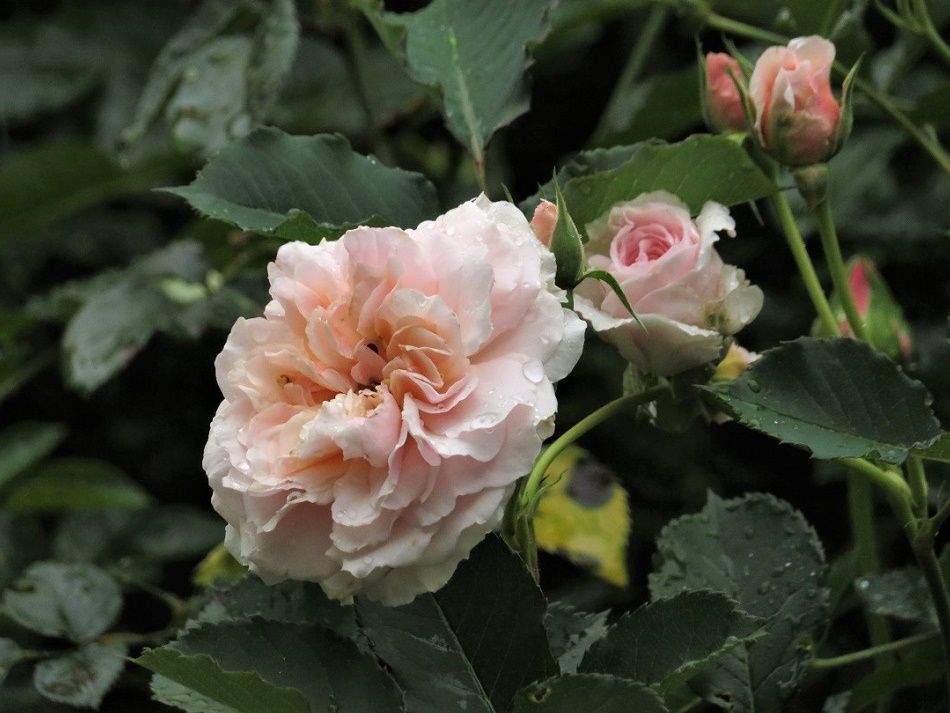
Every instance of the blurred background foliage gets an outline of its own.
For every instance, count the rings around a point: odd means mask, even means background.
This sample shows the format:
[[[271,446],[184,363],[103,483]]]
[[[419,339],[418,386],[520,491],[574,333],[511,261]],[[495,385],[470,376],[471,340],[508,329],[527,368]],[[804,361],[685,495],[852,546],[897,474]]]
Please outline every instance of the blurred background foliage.
[[[279,243],[196,218],[182,200],[154,189],[188,183],[207,157],[259,125],[273,125],[293,134],[340,132],[361,152],[430,177],[445,209],[478,193],[478,177],[467,151],[444,125],[438,95],[413,81],[357,9],[340,1],[246,0],[15,0],[0,6],[0,559],[0,590],[36,558],[95,563],[114,573],[128,592],[118,627],[135,633],[162,629],[169,617],[154,587],[185,597],[194,592],[191,569],[222,537],[223,525],[211,510],[200,454],[219,398],[212,363],[234,318],[259,313],[266,299],[265,266]],[[530,110],[496,133],[485,154],[491,197],[529,197],[577,150],[657,138],[674,141],[701,129],[694,34],[708,51],[724,47],[721,34],[703,24],[698,2],[660,4],[634,0],[560,0],[530,70]],[[728,496],[752,490],[772,492],[800,509],[819,532],[838,580],[837,615],[858,617],[856,596],[847,592],[849,548],[841,476],[832,465],[816,466],[804,453],[732,424],[694,423],[661,436],[650,426],[616,419],[583,439],[598,462],[592,476],[613,503],[609,469],[627,491],[632,522],[624,572],[600,579],[585,568],[584,557],[543,556],[542,582],[551,597],[590,611],[641,603],[657,532],[671,517],[700,508],[709,489]],[[905,368],[929,387],[939,418],[950,420],[950,347],[946,337],[950,287],[950,179],[891,118],[858,92],[854,134],[832,165],[834,206],[845,251],[872,258],[911,322],[913,353]],[[845,65],[864,55],[864,78],[934,136],[950,134],[950,76],[922,36],[896,28],[867,0],[715,0],[715,13],[784,36],[822,32],[834,40]],[[810,331],[811,308],[771,215],[738,206],[739,238],[719,245],[727,262],[739,264],[766,293],[764,312],[740,337],[744,346],[758,351]],[[559,387],[561,429],[621,392],[623,365],[609,347],[591,339],[579,368]],[[128,669],[102,710],[168,710],[149,700],[146,673]],[[2,711],[62,710],[34,692],[25,673],[16,668],[0,696]],[[814,711],[835,687],[833,675],[794,702],[793,710]],[[886,562],[904,561],[896,526],[882,518]],[[835,628],[842,651],[863,646],[858,626]],[[950,19],[950,2],[932,1],[932,16],[940,28]],[[754,58],[765,44],[733,36],[743,53]],[[386,2],[389,11],[412,11],[425,2]],[[0,620],[0,634],[20,629]]]

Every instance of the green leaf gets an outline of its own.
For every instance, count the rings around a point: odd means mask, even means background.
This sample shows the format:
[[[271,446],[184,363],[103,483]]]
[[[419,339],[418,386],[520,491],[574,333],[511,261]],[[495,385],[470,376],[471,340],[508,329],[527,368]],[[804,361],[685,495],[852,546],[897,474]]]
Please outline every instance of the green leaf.
[[[765,620],[765,635],[750,643],[743,643],[728,653],[703,677],[702,688],[708,698],[728,695],[736,711],[782,710],[783,702],[806,673],[804,645],[827,621],[827,590],[823,587],[824,555],[816,535],[801,515],[770,495],[756,494],[725,501],[712,494],[702,512],[678,518],[665,527],[658,540],[659,564],[649,580],[653,599],[668,598],[684,591],[715,590],[735,600],[742,611]]]
[[[300,48],[287,85],[274,112],[274,123],[289,133],[306,134],[321,132],[338,132],[354,138],[367,130],[367,116],[360,98],[360,91],[343,52],[328,39],[307,35],[301,39]],[[363,78],[369,87],[369,95],[373,97],[376,123],[383,128],[426,102],[426,90],[410,78],[397,58],[379,44],[366,47],[365,62],[368,69]]]
[[[672,71],[657,73],[638,78],[632,86],[626,88],[611,105],[611,112],[603,117],[596,142],[603,145],[626,144],[655,138],[668,139],[675,138],[702,123],[702,115],[698,82],[699,73],[694,65]]]
[[[644,142],[631,147],[630,156],[625,162],[612,169],[571,179],[565,183],[563,190],[577,224],[583,227],[605,214],[615,204],[632,199],[645,192],[665,190],[675,194],[687,204],[693,213],[698,213],[706,201],[716,201],[728,206],[755,200],[771,194],[776,189],[741,146],[725,136],[694,135],[679,143]]]
[[[221,711],[243,713],[311,713],[311,709],[302,693],[290,687],[280,687],[269,683],[251,669],[244,671],[226,671],[209,655],[185,655],[170,646],[146,651],[134,662],[160,675],[153,678],[152,691],[157,701],[194,713],[204,713]],[[190,697],[181,690],[193,692]],[[207,706],[209,701],[218,708]]]
[[[376,655],[388,665],[405,695],[406,709],[410,713],[464,709],[471,713],[502,713],[509,710],[515,692],[529,682],[555,674],[557,666],[550,654],[543,624],[545,605],[543,596],[521,561],[501,540],[493,536],[486,539],[458,569],[448,584],[436,593],[419,596],[409,605],[393,608],[357,600],[358,617]]]
[[[495,131],[527,111],[529,104],[529,92],[524,76],[529,64],[527,48],[543,39],[548,30],[550,12],[553,3],[548,0],[485,0],[475,3],[464,0],[435,0],[423,9],[411,14],[379,13],[363,6],[377,30],[394,50],[399,32],[405,32],[404,55],[410,75],[418,82],[437,88],[441,92],[443,110],[449,129],[479,163],[483,160],[485,146]]]
[[[344,638],[357,639],[356,608],[328,599],[318,584],[305,582],[287,581],[274,585],[266,585],[256,576],[252,574],[229,586],[212,586],[205,594],[206,603],[195,619],[203,623],[215,623],[255,617],[282,623],[318,624]]]
[[[129,549],[155,561],[178,561],[200,557],[222,541],[224,534],[223,522],[215,515],[205,510],[186,505],[170,505],[149,511],[136,518],[134,533],[130,534]]]
[[[186,199],[191,206],[206,216],[225,221],[242,229],[292,240],[318,241],[324,237],[335,237],[358,225],[413,227],[438,213],[435,191],[431,184],[421,175],[381,165],[375,158],[356,154],[343,137],[332,135],[305,137],[290,136],[275,129],[258,129],[244,139],[229,145],[208,162],[190,185],[167,190]]]
[[[926,449],[915,453],[925,459],[946,463],[950,463],[950,433],[943,433],[937,441],[933,445]]]
[[[99,69],[89,51],[78,38],[54,23],[40,27],[6,18],[0,37],[0,95],[5,99],[0,105],[0,120],[6,125],[24,123],[38,115],[64,107],[89,93],[97,84]]]
[[[938,623],[937,616],[929,589],[921,571],[916,567],[910,566],[876,574],[870,574],[857,578],[853,584],[869,613],[897,618],[916,623],[926,624],[936,628]],[[942,551],[939,560],[944,579],[950,581],[950,546]]]
[[[6,157],[0,164],[0,240],[24,239],[49,224],[86,208],[116,197],[148,190],[170,174],[174,164],[166,159],[157,159],[127,172],[101,150],[91,145],[75,141],[49,142]]]
[[[564,673],[576,673],[582,659],[592,644],[605,636],[608,630],[607,623],[609,611],[590,613],[577,611],[567,603],[553,602],[548,608],[544,621],[552,654],[557,658],[560,671]]]
[[[359,651],[355,644],[317,626],[299,623],[284,623],[253,619],[239,622],[228,622],[189,629],[176,641],[158,649],[147,650],[135,662],[211,699],[240,711],[326,711],[335,703],[338,710],[356,713],[397,713],[401,711],[400,694],[391,680],[370,656]]]
[[[72,386],[84,393],[90,393],[126,366],[157,330],[175,330],[177,318],[188,310],[189,306],[178,303],[162,288],[165,278],[175,277],[190,281],[202,279],[208,268],[200,246],[194,241],[178,241],[138,259],[124,270],[97,276],[88,282],[56,289],[46,302],[79,301],[81,305],[69,321],[63,335],[64,367],[67,379]],[[57,307],[37,306],[40,311],[48,308],[57,313]]]
[[[514,713],[578,713],[582,711],[601,713],[669,713],[661,698],[646,686],[617,677],[593,674],[571,674],[561,676],[534,684],[519,692],[515,701]]]
[[[274,0],[265,13],[254,37],[247,77],[248,107],[252,116],[266,117],[274,106],[293,63],[298,48],[300,29],[294,0]]]
[[[126,648],[122,645],[90,643],[71,653],[37,663],[33,678],[35,689],[44,697],[55,702],[83,708],[97,709],[105,695],[119,677],[125,665]]]
[[[38,517],[26,515],[14,515],[0,511],[0,590],[6,588],[29,563],[45,555],[46,545],[44,529]]]
[[[901,463],[912,449],[929,447],[942,434],[928,404],[929,398],[923,385],[909,378],[889,359],[863,343],[845,338],[826,340],[802,338],[767,351],[736,380],[707,388],[723,408],[744,424],[786,442],[808,448],[816,459],[876,455],[892,463]]]
[[[147,492],[118,468],[104,461],[80,458],[65,458],[50,461],[35,469],[12,490],[3,502],[3,509],[14,511],[55,511],[96,508],[110,508],[137,509],[147,506],[151,499]]]
[[[63,336],[66,377],[70,385],[84,393],[92,392],[128,364],[159,327],[167,325],[166,299],[149,285],[134,281],[123,281],[96,294],[88,300],[70,322]]]
[[[51,562],[39,562],[30,565],[4,594],[3,601],[4,611],[15,621],[26,628],[49,637],[65,637],[80,644],[91,641],[107,630],[116,620],[122,607],[121,592],[116,582],[99,568],[86,563],[66,564]]]
[[[122,133],[122,140],[128,145],[134,144],[142,138],[161,111],[165,103],[182,81],[189,67],[197,71],[192,65],[197,55],[232,23],[240,13],[253,6],[246,0],[205,0],[178,31],[170,37],[153,64],[137,105],[135,115],[131,123]]]
[[[0,489],[5,486],[26,469],[45,458],[56,448],[66,435],[66,429],[60,424],[29,422],[22,422],[9,427],[0,432]]]
[[[701,591],[685,591],[666,599],[661,599],[626,614],[610,627],[607,636],[593,644],[581,663],[579,671],[614,675],[651,685],[663,692],[669,692],[684,683],[700,669],[740,644],[747,644],[759,636],[761,626],[757,619],[739,610],[736,603],[721,593]]]
[[[555,283],[564,290],[572,289],[582,278],[584,256],[583,241],[571,216],[559,186],[555,184],[555,189],[557,204],[557,219],[551,240],[551,250],[555,257],[556,263]]]
[[[625,163],[640,149],[640,144],[625,146],[618,146],[581,151],[563,165],[552,179],[540,187],[537,193],[521,202],[519,206],[526,215],[531,216],[542,198],[553,201],[555,197],[555,184],[563,185],[573,178],[611,170]]]
[[[21,660],[22,650],[18,644],[11,639],[0,637],[0,686],[2,684],[13,665],[17,664]]]
[[[614,275],[605,270],[599,269],[591,269],[584,273],[577,282],[579,282],[585,279],[595,279],[604,283],[611,289],[632,317],[642,326],[643,326],[619,283]]]

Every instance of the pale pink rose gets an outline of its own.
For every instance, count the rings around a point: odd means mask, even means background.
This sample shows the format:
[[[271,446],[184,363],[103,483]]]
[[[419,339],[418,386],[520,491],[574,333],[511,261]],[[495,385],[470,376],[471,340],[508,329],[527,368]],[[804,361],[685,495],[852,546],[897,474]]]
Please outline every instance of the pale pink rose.
[[[532,229],[539,240],[546,246],[550,246],[554,230],[557,222],[558,214],[557,205],[543,198],[534,211],[530,224]]]
[[[212,505],[225,519],[227,549],[269,583],[286,578],[318,581],[330,597],[346,601],[357,592],[392,606],[442,586],[474,546],[499,523],[516,480],[530,470],[544,439],[551,434],[557,405],[553,385],[573,368],[582,350],[584,323],[561,305],[566,295],[554,286],[555,258],[535,237],[526,219],[514,205],[480,197],[412,230],[360,227],[334,242],[285,244],[269,268],[271,298],[263,317],[237,321],[215,366],[224,399],[213,420],[203,463],[213,490]]]
[[[706,92],[704,100],[712,130],[723,132],[737,132],[746,130],[746,120],[738,87],[735,81],[743,81],[743,73],[737,60],[725,53],[708,53],[705,60],[706,74]]]
[[[586,246],[588,265],[612,273],[644,326],[639,326],[616,295],[600,281],[586,280],[575,290],[575,307],[597,333],[642,371],[666,377],[721,358],[724,336],[736,333],[755,318],[762,307],[763,295],[760,289],[749,284],[742,270],[724,263],[713,246],[722,230],[734,234],[735,223],[725,206],[708,201],[694,222],[683,201],[664,191],[657,191],[614,206],[604,217],[586,226],[590,239]]]
[[[831,157],[837,149],[841,109],[832,92],[829,75],[836,54],[834,44],[818,36],[791,39],[787,47],[771,47],[762,54],[756,64],[750,82],[750,96],[756,111],[755,127],[759,140],[765,149],[781,163],[792,166],[800,166],[823,162]]]

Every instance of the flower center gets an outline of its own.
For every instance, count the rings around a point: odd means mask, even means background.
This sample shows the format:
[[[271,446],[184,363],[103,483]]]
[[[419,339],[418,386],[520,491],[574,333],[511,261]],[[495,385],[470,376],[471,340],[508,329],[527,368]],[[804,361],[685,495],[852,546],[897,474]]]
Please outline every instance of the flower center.
[[[621,231],[615,237],[611,246],[612,257],[615,263],[624,266],[653,261],[659,259],[679,241],[665,226],[656,223],[639,226],[632,225],[628,228]]]

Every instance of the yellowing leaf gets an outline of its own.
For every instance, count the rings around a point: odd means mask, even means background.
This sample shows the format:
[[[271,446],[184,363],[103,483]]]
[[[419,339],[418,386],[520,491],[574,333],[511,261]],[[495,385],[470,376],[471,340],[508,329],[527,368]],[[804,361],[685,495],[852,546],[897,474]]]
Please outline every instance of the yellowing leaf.
[[[558,456],[545,474],[545,490],[535,517],[536,540],[539,547],[548,552],[565,556],[576,564],[590,569],[594,574],[619,587],[627,587],[629,580],[626,562],[627,544],[631,525],[627,494],[612,472],[580,448],[573,445]]]
[[[195,568],[192,575],[192,580],[195,585],[203,587],[208,587],[220,578],[235,579],[242,577],[247,573],[247,568],[238,563],[222,543],[213,548]]]

